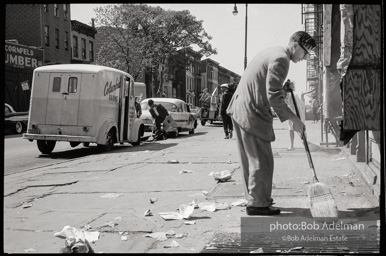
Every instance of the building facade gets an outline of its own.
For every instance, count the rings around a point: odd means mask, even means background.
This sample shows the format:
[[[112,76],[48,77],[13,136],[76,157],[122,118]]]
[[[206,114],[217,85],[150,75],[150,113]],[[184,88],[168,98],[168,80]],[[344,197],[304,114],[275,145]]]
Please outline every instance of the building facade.
[[[92,27],[85,24],[75,20],[71,20],[71,43],[72,47],[71,56],[71,62],[76,63],[95,64],[96,60],[95,49],[95,37],[97,30],[95,29],[94,20],[92,20]]]

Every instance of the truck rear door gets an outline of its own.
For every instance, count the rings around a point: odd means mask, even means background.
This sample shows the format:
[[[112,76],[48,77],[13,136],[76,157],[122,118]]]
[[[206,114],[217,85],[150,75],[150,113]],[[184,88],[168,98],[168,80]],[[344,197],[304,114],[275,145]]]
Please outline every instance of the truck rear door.
[[[81,86],[81,80],[82,76],[78,73],[51,73],[50,78],[47,105],[46,124],[61,125],[77,125],[79,104]]]

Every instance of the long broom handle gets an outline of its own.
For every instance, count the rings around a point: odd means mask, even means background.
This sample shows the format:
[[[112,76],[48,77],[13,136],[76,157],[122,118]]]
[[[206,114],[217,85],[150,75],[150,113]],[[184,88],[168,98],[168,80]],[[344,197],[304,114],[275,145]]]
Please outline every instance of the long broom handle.
[[[305,133],[304,129],[302,133],[302,138],[304,146],[306,151],[309,164],[314,176],[314,180],[318,182],[317,176],[315,170],[311,156],[311,155],[308,144],[305,134]],[[301,120],[301,119],[297,105],[296,100],[294,96],[293,90],[290,88],[289,88],[293,102],[295,109],[297,117]]]

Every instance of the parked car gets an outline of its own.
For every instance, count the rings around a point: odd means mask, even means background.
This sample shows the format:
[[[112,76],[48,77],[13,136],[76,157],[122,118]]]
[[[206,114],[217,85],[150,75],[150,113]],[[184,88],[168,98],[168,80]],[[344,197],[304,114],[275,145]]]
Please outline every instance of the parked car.
[[[28,111],[24,112],[18,112],[14,110],[12,106],[6,103],[5,104],[5,116],[4,114],[5,119],[4,123],[5,125],[5,130],[10,130],[18,134],[20,134],[26,130],[28,122],[28,116],[29,112]]]
[[[174,119],[178,126],[178,127],[170,132],[176,137],[177,137],[180,132],[187,131],[191,134],[194,134],[195,130],[197,126],[197,118],[195,114],[191,112],[189,106],[183,100],[172,98],[151,98],[155,104],[162,104],[168,111],[170,116]],[[153,119],[149,111],[150,107],[148,105],[148,101],[150,99],[144,99],[141,103],[142,113],[141,118],[145,126],[145,131],[149,132],[154,130]]]

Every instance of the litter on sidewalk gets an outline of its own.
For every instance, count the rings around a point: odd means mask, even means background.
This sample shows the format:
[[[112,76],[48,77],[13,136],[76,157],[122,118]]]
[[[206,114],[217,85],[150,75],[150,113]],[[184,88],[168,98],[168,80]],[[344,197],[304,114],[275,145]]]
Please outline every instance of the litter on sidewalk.
[[[152,204],[154,203],[159,199],[155,198],[150,198],[150,203]]]
[[[187,225],[194,225],[197,223],[194,221],[185,221],[184,224]]]
[[[100,233],[98,232],[92,232],[77,230],[75,227],[65,226],[62,231],[54,233],[54,236],[60,238],[65,239],[65,246],[60,249],[61,253],[94,253],[94,252],[89,243],[92,243],[98,240]]]
[[[241,206],[243,207],[247,205],[247,200],[245,199],[240,199],[236,201],[231,204],[231,206]]]
[[[149,209],[145,211],[144,216],[152,216],[153,215],[150,209]]]
[[[32,203],[25,203],[21,206],[24,208],[29,208],[33,206]]]
[[[178,163],[180,162],[177,160],[169,160],[167,163],[173,164]]]
[[[108,193],[110,194],[106,194],[102,196],[100,197],[102,198],[116,198],[121,196],[124,194],[116,193]]]
[[[172,230],[170,230],[166,232],[156,232],[144,235],[143,237],[147,237],[154,238],[159,241],[163,241],[167,240],[167,239],[175,236],[175,232]]]
[[[179,174],[186,173],[193,173],[193,171],[191,170],[184,169],[178,173],[181,173]]]
[[[170,245],[164,245],[164,248],[169,248],[178,247],[179,245],[179,243],[174,240],[173,240]]]
[[[168,220],[174,220],[189,219],[194,210],[194,205],[190,204],[183,204],[179,206],[179,212],[162,212],[158,213],[163,219]]]

